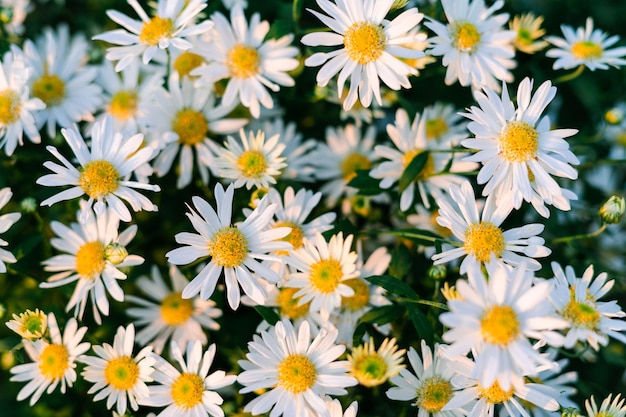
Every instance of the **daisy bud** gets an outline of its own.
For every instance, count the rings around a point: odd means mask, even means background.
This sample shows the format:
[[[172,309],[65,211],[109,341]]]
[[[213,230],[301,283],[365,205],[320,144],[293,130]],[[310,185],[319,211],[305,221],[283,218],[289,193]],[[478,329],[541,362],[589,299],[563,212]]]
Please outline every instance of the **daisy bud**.
[[[11,320],[6,323],[7,327],[12,330],[23,338],[31,340],[40,339],[45,334],[47,327],[47,316],[43,311],[36,309],[35,311],[27,310],[23,313],[18,314],[13,314],[13,320]]]
[[[20,206],[21,210],[22,211],[26,213],[33,213],[37,210],[38,206],[37,202],[34,198],[30,197],[26,197],[20,202]]]
[[[432,265],[429,269],[428,268],[427,275],[430,279],[437,281],[445,279],[447,275],[447,268],[443,265]]]
[[[580,417],[581,415],[579,410],[575,408],[571,407],[567,408],[562,409],[561,416],[564,417]]]
[[[619,107],[614,107],[606,112],[605,115],[605,120],[610,124],[617,124],[621,123],[624,119],[625,114],[624,113],[624,109]]]
[[[408,0],[395,0],[392,5],[390,9],[391,10],[397,10],[403,8],[408,4]]]
[[[111,262],[113,265],[117,265],[124,261],[128,255],[126,248],[118,243],[109,243],[105,249],[105,259]]]
[[[619,196],[613,195],[602,206],[599,211],[599,215],[603,223],[611,224],[615,224],[619,222],[623,215],[626,209],[626,202],[624,198]]]

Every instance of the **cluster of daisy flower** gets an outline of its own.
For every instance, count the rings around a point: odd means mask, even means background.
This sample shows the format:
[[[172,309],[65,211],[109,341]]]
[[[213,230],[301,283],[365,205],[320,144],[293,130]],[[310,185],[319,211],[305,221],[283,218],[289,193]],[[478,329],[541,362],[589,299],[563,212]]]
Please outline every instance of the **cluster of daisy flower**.
[[[0,303],[10,337],[0,337],[0,371],[7,369],[18,399],[32,407],[58,392],[94,400],[88,407],[116,416],[200,416],[344,417],[416,414],[421,417],[582,415],[582,397],[587,417],[626,416],[626,406],[614,380],[599,391],[577,385],[581,366],[604,359],[619,364],[626,340],[626,314],[609,291],[623,288],[624,255],[620,221],[626,209],[623,166],[626,155],[626,103],[612,103],[587,139],[587,128],[565,119],[577,128],[560,128],[559,108],[570,105],[560,92],[584,78],[583,90],[599,78],[597,72],[626,65],[626,47],[587,19],[583,28],[561,25],[561,34],[547,34],[543,17],[529,12],[511,17],[503,0],[336,0],[251,2],[244,0],[123,0],[84,6],[95,24],[84,34],[67,21],[39,29],[38,11],[71,7],[26,0],[0,0],[0,31],[8,41],[0,46],[0,229],[0,280],[0,294],[16,297]],[[605,396],[599,407],[591,394]],[[96,16],[90,7],[108,7]]]

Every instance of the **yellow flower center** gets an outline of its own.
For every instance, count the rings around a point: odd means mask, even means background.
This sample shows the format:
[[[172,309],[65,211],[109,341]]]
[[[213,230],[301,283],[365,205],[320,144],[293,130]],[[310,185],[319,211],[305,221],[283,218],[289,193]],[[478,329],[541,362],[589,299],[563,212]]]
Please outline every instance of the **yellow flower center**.
[[[500,154],[507,162],[525,162],[535,157],[537,153],[539,145],[538,137],[539,137],[537,130],[526,122],[520,121],[510,121],[505,127],[498,138],[500,150]]]
[[[174,404],[180,408],[187,410],[194,407],[199,404],[202,404],[202,400],[204,389],[204,381],[199,375],[188,373],[181,373],[171,385],[171,394]]]
[[[595,308],[593,301],[580,302],[576,301],[572,292],[572,296],[569,302],[561,313],[563,317],[571,321],[575,327],[582,327],[588,329],[596,329],[600,321],[600,313]]]
[[[213,262],[219,266],[229,268],[233,268],[242,264],[248,255],[248,242],[246,237],[237,227],[231,226],[226,226],[214,233],[208,245],[208,250]]]
[[[422,169],[415,179],[417,181],[422,181],[426,179],[435,173],[435,167],[434,160],[431,153],[427,158],[426,162]],[[416,156],[424,152],[424,150],[418,149],[412,149],[403,153],[402,162],[405,169],[406,169]]]
[[[478,386],[479,398],[485,398],[488,403],[495,404],[500,404],[509,400],[513,397],[514,389],[512,388],[508,391],[503,391],[498,382],[496,381],[491,387],[485,388]]]
[[[60,103],[65,96],[65,83],[61,78],[53,74],[43,74],[40,78],[33,82],[32,89],[32,94],[43,101],[48,107],[54,106]]]
[[[15,91],[11,89],[5,89],[0,92],[0,125],[10,125],[20,119],[21,105],[21,100],[19,94]]]
[[[131,357],[127,356],[122,356],[109,360],[105,368],[104,373],[105,383],[117,390],[124,391],[132,389],[139,377],[139,367]]]
[[[465,231],[465,235],[464,250],[469,254],[474,256],[480,262],[486,262],[490,261],[492,253],[497,258],[501,257],[505,247],[505,243],[502,230],[490,222],[478,222],[470,225]]]
[[[105,245],[99,241],[92,241],[84,244],[79,248],[75,255],[76,261],[76,271],[83,279],[95,279],[96,276],[102,273],[106,265],[105,254]]]
[[[575,58],[583,60],[591,60],[600,58],[603,54],[603,50],[602,46],[591,41],[579,41],[572,46],[571,51]]]
[[[370,290],[369,286],[363,279],[359,278],[351,278],[342,282],[354,290],[354,295],[349,297],[342,297],[342,307],[347,310],[352,311],[357,311],[365,307],[369,304],[369,298]]]
[[[438,413],[449,401],[454,393],[450,382],[437,375],[435,375],[428,378],[424,379],[417,389],[417,395],[416,404],[420,409],[424,409],[429,413]]]
[[[259,51],[252,47],[241,44],[237,44],[228,51],[226,64],[233,78],[249,78],[255,76],[259,71],[260,63],[261,63]]]
[[[279,290],[277,298],[277,304],[280,310],[280,315],[293,320],[303,317],[309,312],[310,302],[308,302],[302,305],[299,305],[300,297],[294,297],[294,294],[300,289],[296,288],[290,288],[284,287]]]
[[[357,175],[356,170],[362,170],[369,169],[372,164],[370,160],[364,155],[358,152],[354,152],[346,156],[341,163],[341,169],[342,175],[346,182],[348,182]]]
[[[177,293],[173,293],[165,297],[161,302],[160,310],[161,314],[161,317],[166,324],[170,326],[178,326],[187,322],[192,315],[194,308],[192,299],[183,299],[180,292]]]
[[[205,139],[209,130],[209,125],[203,113],[192,109],[186,108],[177,112],[172,124],[172,129],[179,137],[178,142],[183,145],[192,146],[201,142]]]
[[[313,362],[305,354],[290,354],[281,361],[278,367],[277,373],[278,385],[287,391],[293,394],[300,394],[312,388],[316,381],[317,377],[317,371]]]
[[[62,378],[69,365],[69,353],[67,349],[64,345],[56,344],[50,344],[44,348],[39,357],[39,368],[42,375],[49,380]]]
[[[351,368],[353,376],[363,385],[369,387],[378,385],[385,381],[388,367],[386,361],[376,352],[367,354],[363,354],[358,357],[353,359]]]
[[[310,275],[309,275],[312,287],[317,291],[325,294],[333,292],[338,286],[343,276],[341,265],[337,260],[331,259],[323,259],[313,264],[310,269]]]
[[[293,222],[289,221],[281,221],[276,223],[274,227],[291,227],[291,232],[280,240],[285,241],[291,244],[294,251],[304,246],[303,245],[305,235],[303,230],[301,226]],[[281,251],[276,252],[280,255],[287,255],[289,251]]]
[[[166,39],[172,36],[174,28],[174,22],[168,18],[162,18],[158,16],[155,16],[148,21],[143,23],[143,25],[139,37],[139,41],[150,46],[157,46],[162,39]]]
[[[204,61],[203,57],[197,54],[191,52],[185,51],[179,55],[174,62],[173,67],[178,73],[181,79],[185,76],[189,76],[190,72],[201,65]]]
[[[516,313],[511,306],[503,306],[495,305],[486,310],[481,318],[481,333],[487,343],[501,345],[507,345],[517,338],[520,333],[520,325]]]
[[[118,187],[121,176],[113,164],[105,160],[95,160],[89,162],[83,166],[77,183],[90,198],[98,199],[114,192]]]
[[[378,60],[382,54],[385,48],[386,38],[382,26],[368,22],[359,22],[351,25],[346,31],[344,35],[344,45],[347,56],[354,61],[363,65]]]
[[[448,131],[448,126],[445,120],[441,118],[434,118],[426,121],[425,126],[426,136],[428,140],[439,138],[443,135]]]
[[[451,35],[453,40],[453,44],[455,48],[463,52],[473,53],[481,39],[481,35],[477,28],[474,24],[467,22],[455,22],[451,28]]]
[[[261,152],[256,150],[247,150],[242,153],[237,162],[239,169],[244,177],[249,178],[258,179],[267,171],[268,165],[265,155]]]
[[[34,335],[41,335],[44,324],[45,317],[42,312],[39,314],[31,312],[24,319],[22,323],[22,328],[23,332],[27,332]]]
[[[112,116],[121,121],[125,121],[132,117],[137,110],[138,98],[136,92],[131,90],[121,90],[114,94],[110,102],[109,111]]]

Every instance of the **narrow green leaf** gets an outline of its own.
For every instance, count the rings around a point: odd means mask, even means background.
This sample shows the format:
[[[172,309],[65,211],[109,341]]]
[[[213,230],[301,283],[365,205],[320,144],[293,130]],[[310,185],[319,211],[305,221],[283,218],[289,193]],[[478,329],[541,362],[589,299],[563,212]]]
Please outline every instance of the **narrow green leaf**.
[[[279,321],[280,321],[280,317],[276,311],[273,308],[265,306],[254,306],[255,310],[260,314],[263,319],[273,326],[274,325]]]
[[[413,324],[416,330],[419,337],[425,340],[428,345],[431,346],[433,345],[434,331],[431,325],[426,316],[423,312],[419,310],[418,305],[411,303],[405,303],[404,305],[406,306],[409,318]]]
[[[429,155],[429,151],[423,151],[414,157],[404,171],[398,182],[399,192],[402,193],[417,177],[422,171],[426,165]]]
[[[372,308],[366,313],[361,317],[360,322],[365,323],[373,323],[381,325],[388,323],[396,319],[401,316],[404,312],[404,308],[402,306],[395,304],[387,305]]]
[[[391,253],[391,261],[389,265],[389,274],[398,279],[402,279],[406,275],[410,269],[412,264],[411,254],[408,248],[404,244],[400,243]]]
[[[383,190],[379,187],[379,181],[369,175],[370,171],[368,170],[356,170],[356,176],[349,181],[347,185],[354,188],[359,189],[358,194],[364,196],[371,196],[380,194]]]
[[[393,294],[415,300],[419,300],[419,296],[417,294],[409,285],[402,281],[389,275],[381,275],[377,276],[373,276],[365,278],[368,281],[385,289],[389,292]]]

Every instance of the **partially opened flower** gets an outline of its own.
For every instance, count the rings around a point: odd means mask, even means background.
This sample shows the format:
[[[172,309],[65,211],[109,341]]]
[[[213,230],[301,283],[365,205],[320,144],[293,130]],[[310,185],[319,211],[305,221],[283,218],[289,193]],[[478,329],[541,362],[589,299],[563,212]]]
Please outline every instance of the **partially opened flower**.
[[[349,364],[350,374],[355,377],[360,384],[367,387],[372,387],[380,385],[396,375],[400,370],[406,368],[403,363],[404,349],[398,349],[395,338],[385,338],[377,350],[372,337],[370,340],[362,345],[354,347],[347,358]]]
[[[589,417],[624,417],[626,414],[625,398],[618,394],[613,397],[613,394],[609,394],[609,396],[604,399],[599,408],[598,407],[593,396],[589,399],[585,401],[585,406],[588,416]]]
[[[35,311],[28,310],[18,315],[13,313],[13,319],[7,322],[6,323],[7,327],[15,332],[24,339],[35,340],[42,338],[47,330],[47,315],[42,311],[37,308]]]

